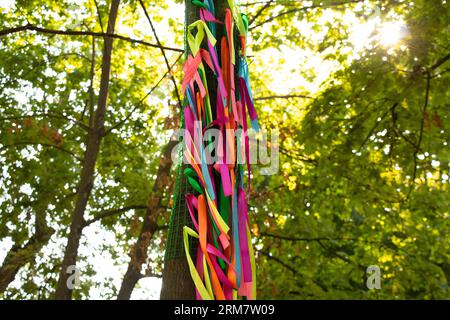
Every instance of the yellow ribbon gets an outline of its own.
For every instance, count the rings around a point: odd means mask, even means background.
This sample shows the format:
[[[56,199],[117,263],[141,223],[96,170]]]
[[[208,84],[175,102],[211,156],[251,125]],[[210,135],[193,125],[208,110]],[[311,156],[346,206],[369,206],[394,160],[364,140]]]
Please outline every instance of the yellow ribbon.
[[[188,28],[188,32],[187,37],[189,46],[194,57],[197,54],[200,49],[200,47],[205,35],[205,31],[210,42],[213,47],[216,43],[216,39],[215,38],[204,21],[200,20],[198,20],[189,25]],[[194,37],[190,30],[197,28],[197,33]]]
[[[214,297],[212,287],[211,281],[209,275],[208,267],[207,264],[206,257],[207,256],[203,255],[203,259],[202,264],[203,262],[203,267],[205,279],[206,288],[208,291],[211,297]]]
[[[242,36],[246,36],[247,33],[245,28],[241,13],[239,4],[236,4],[234,0],[228,0],[228,3],[230,8],[232,12],[233,18],[234,19],[238,29],[240,35]]]
[[[185,225],[183,228],[183,235],[185,252],[191,276],[193,280],[194,284],[203,300],[213,300],[208,290],[203,283],[199,274],[196,269],[195,265],[190,255],[189,242],[189,235],[199,239],[199,235],[195,231]],[[205,279],[207,276],[207,269],[204,263]],[[210,287],[211,293],[212,291]],[[209,281],[209,275],[208,278]]]

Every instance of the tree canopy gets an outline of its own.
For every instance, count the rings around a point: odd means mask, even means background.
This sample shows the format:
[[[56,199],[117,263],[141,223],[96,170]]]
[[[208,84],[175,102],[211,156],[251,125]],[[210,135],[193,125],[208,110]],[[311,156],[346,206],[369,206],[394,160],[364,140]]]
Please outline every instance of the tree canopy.
[[[279,171],[273,175],[264,175],[254,166],[249,207],[257,262],[257,285],[259,299],[448,299],[450,271],[449,123],[450,105],[450,7],[446,0],[249,1],[241,1],[242,10],[248,14],[249,28],[248,56],[251,85],[262,128],[279,134]],[[171,135],[179,125],[184,42],[184,1],[124,0],[69,0],[60,1],[10,0],[0,3],[0,241],[0,299],[54,299],[70,235],[79,234],[80,245],[75,262],[80,269],[80,281],[71,298],[115,299],[126,282],[132,291],[148,278],[160,278],[175,178],[168,159]],[[368,266],[380,266],[381,290],[369,290],[366,285]],[[90,177],[86,177],[87,151],[101,139]],[[84,208],[78,203],[83,186],[91,189]],[[81,218],[74,228],[74,209],[80,208]],[[114,3],[118,5],[116,24],[111,23]],[[140,292],[139,298],[159,298],[146,291]],[[133,281],[123,275],[133,269]],[[108,64],[108,42],[111,46]]]

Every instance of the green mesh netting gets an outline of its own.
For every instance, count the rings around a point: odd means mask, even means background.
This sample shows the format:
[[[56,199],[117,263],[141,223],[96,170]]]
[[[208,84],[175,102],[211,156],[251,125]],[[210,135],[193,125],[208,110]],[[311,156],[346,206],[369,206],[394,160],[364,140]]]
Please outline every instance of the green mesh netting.
[[[165,260],[183,257],[185,256],[183,237],[183,226],[188,226],[192,228],[193,226],[187,207],[184,195],[187,193],[192,192],[192,188],[187,182],[186,176],[182,173],[186,165],[178,165],[176,172],[176,179],[173,198],[173,205],[170,218],[167,243],[165,254]],[[190,237],[190,248],[195,248],[196,246],[192,237]],[[191,254],[195,254],[192,251]]]
[[[191,187],[187,182],[186,176],[183,173],[185,166],[181,160],[180,163],[175,170],[176,174],[176,178],[173,196],[173,204],[170,217],[168,235],[165,252],[165,260],[173,259],[183,257],[185,257],[183,238],[183,226],[193,227],[193,226],[187,207],[184,195],[192,191]],[[184,39],[184,57],[186,61],[188,55],[187,48],[188,48],[187,41],[187,28],[188,20],[187,13],[185,10]],[[183,106],[181,106],[179,115],[180,121],[180,128],[184,129],[184,114],[183,110],[186,101],[183,101]],[[179,159],[182,159],[182,146],[178,151]],[[192,237],[190,238],[190,248],[194,248]]]

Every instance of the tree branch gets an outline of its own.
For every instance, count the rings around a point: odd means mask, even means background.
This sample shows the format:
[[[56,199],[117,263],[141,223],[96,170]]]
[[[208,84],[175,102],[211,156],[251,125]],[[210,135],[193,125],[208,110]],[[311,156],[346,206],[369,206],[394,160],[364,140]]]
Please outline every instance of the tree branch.
[[[5,29],[0,31],[0,37],[11,34],[24,31],[35,31],[41,33],[48,34],[52,34],[72,36],[90,36],[108,38],[112,38],[130,42],[156,48],[161,48],[165,50],[173,51],[178,52],[184,52],[183,49],[167,47],[161,47],[160,45],[154,44],[141,40],[130,38],[125,36],[112,33],[96,32],[89,31],[67,30],[61,30],[49,29],[36,26],[31,24],[26,24],[28,25],[23,26]]]
[[[295,268],[289,265],[280,259],[276,257],[271,255],[267,252],[263,251],[258,251],[258,252],[269,259],[273,260],[282,266],[290,271],[295,275],[299,274],[298,273],[296,269],[295,271]]]
[[[82,162],[82,158],[77,156],[74,152],[52,144],[40,142],[24,141],[20,142],[8,145],[4,145],[0,150],[1,151],[5,150],[12,147],[15,147],[23,145],[40,145],[44,147],[49,147],[57,149],[72,156],[79,161]]]
[[[169,71],[167,71],[159,80],[147,93],[144,97],[140,99],[140,100],[129,113],[126,117],[105,131],[105,135],[109,134],[112,130],[116,129],[125,123],[131,116],[136,110],[139,106],[140,107],[147,97],[151,95],[156,88],[158,88],[161,83],[169,73]],[[173,63],[171,67],[175,66],[178,62],[182,56],[182,54],[180,54],[176,61]]]
[[[430,70],[434,70],[436,69],[447,61],[450,60],[450,53],[440,59],[429,68]]]
[[[258,97],[254,98],[255,101],[262,100],[282,99],[300,98],[309,99],[314,99],[313,97],[301,94],[290,94],[288,95],[277,95],[262,97]]]
[[[290,14],[302,11],[306,11],[312,9],[318,8],[322,8],[338,6],[355,3],[359,3],[365,0],[350,0],[348,1],[343,1],[339,2],[331,3],[327,5],[320,4],[303,7],[298,8],[294,8],[277,14],[253,26],[249,27],[249,30],[252,30],[265,24],[281,17]]]
[[[294,158],[299,161],[307,162],[316,165],[318,164],[318,161],[315,159],[313,159],[305,157],[293,152],[290,152],[279,146],[279,151],[280,153],[292,158]]]
[[[166,196],[165,189],[169,182],[170,174],[170,170],[172,163],[171,154],[172,148],[178,143],[175,141],[169,141],[163,150],[160,161],[157,174],[150,194],[147,202],[148,206],[144,218],[138,239],[131,249],[129,254],[130,258],[127,270],[124,276],[117,298],[119,300],[128,300],[140,276],[142,267],[148,256],[148,249],[152,238],[159,227],[157,223],[158,216],[163,212],[163,200]]]
[[[393,108],[397,108],[396,107],[398,104],[398,102],[395,102],[393,106],[384,112],[381,116],[379,122],[376,118],[375,123],[375,124],[371,129],[361,144],[359,148],[359,152],[362,149],[374,132],[383,119],[390,113]]]
[[[317,241],[357,241],[369,243],[379,243],[377,242],[363,239],[353,238],[347,238],[343,237],[341,238],[319,237],[313,237],[309,238],[303,237],[296,237],[286,236],[268,233],[262,232],[264,233],[260,233],[261,236],[266,237],[276,238],[277,239],[291,241],[295,242],[298,241],[310,242]]]
[[[165,63],[168,70],[167,70],[173,83],[176,96],[180,109],[182,105],[182,104],[176,80],[173,74],[167,57],[164,48],[161,43],[158,36],[155,28],[150,17],[142,0],[138,0],[143,10],[150,25],[155,38],[158,45],[164,58]]]
[[[46,214],[46,206],[41,206],[36,210],[35,219],[35,229],[34,233],[25,244],[15,243],[12,248],[8,251],[2,265],[0,265],[0,293],[3,293],[14,279],[21,268],[35,260],[36,256],[48,242],[55,231],[51,227],[47,226],[45,218]]]
[[[101,16],[97,0],[93,0],[96,8],[96,12],[98,17],[99,22],[102,32],[104,32],[104,29]]]
[[[89,129],[85,124],[75,119],[73,119],[69,117],[59,113],[40,113],[38,114],[25,115],[17,116],[13,116],[2,118],[1,117],[0,121],[12,120],[16,120],[31,117],[29,118],[44,117],[48,117],[62,119],[74,123],[80,127],[85,130]]]
[[[95,217],[89,220],[85,221],[84,226],[85,227],[86,227],[96,222],[105,218],[109,217],[125,212],[132,210],[148,209],[146,205],[131,205],[122,208],[103,211],[96,214],[95,213]]]
[[[417,145],[410,139],[406,136],[399,130],[394,126],[393,128],[395,133],[403,139],[408,143],[415,148],[417,148]]]
[[[424,102],[424,104],[421,111],[421,118],[419,136],[417,144],[415,149],[413,153],[414,160],[414,164],[412,180],[412,184],[410,189],[407,197],[408,199],[410,195],[414,186],[417,173],[417,156],[419,151],[421,147],[421,141],[422,143],[424,129],[425,119],[424,115],[425,115],[429,101],[429,97],[431,81],[431,73],[427,70],[426,86]]]
[[[351,264],[352,262],[351,260],[344,256],[338,253],[335,249],[326,247],[323,243],[322,244],[320,240],[316,242],[326,251],[334,256],[347,263]]]
[[[162,278],[162,274],[150,272],[146,272],[145,274],[141,274],[140,277],[140,279],[144,278],[148,278],[152,277],[157,278]]]
[[[92,56],[90,60],[91,64],[90,71],[90,82],[88,92],[89,96],[89,100],[87,101],[83,111],[80,118],[80,121],[83,121],[85,113],[88,107],[89,107],[89,116],[88,127],[91,128],[92,126],[93,113],[95,101],[94,92],[93,85],[94,87],[95,67],[95,37],[93,37],[92,40],[91,56]]]
[[[265,10],[272,4],[273,0],[271,0],[269,1],[257,11],[257,13],[249,20],[248,25],[252,25],[253,23],[263,12]]]

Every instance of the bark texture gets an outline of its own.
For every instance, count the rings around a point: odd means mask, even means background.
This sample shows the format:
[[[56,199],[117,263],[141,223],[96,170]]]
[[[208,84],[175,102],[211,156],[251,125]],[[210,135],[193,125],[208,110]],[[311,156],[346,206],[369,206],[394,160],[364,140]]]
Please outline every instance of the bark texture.
[[[121,285],[117,299],[120,300],[126,300],[130,299],[131,294],[135,286],[140,279],[145,276],[141,272],[142,266],[147,260],[149,244],[157,228],[157,218],[163,211],[162,201],[164,200],[164,194],[165,188],[169,185],[170,171],[172,163],[171,154],[172,149],[176,146],[177,141],[170,141],[165,147],[161,158],[156,178],[151,193],[148,198],[147,208],[139,236],[129,255],[130,261]]]
[[[38,207],[35,217],[35,231],[25,244],[15,244],[8,252],[0,269],[0,294],[6,290],[8,286],[15,278],[19,270],[26,265],[33,262],[36,256],[47,243],[54,232],[54,230],[47,226],[45,217],[47,202],[45,202],[39,209]]]
[[[100,86],[99,96],[96,110],[95,111],[93,125],[89,130],[87,140],[86,149],[83,160],[83,164],[75,207],[72,216],[69,234],[55,294],[55,298],[59,300],[67,300],[71,299],[72,291],[67,284],[68,277],[71,275],[67,273],[68,267],[76,264],[78,249],[81,236],[85,221],[84,216],[85,209],[93,187],[95,166],[101,143],[105,131],[104,124],[109,86],[113,38],[107,37],[104,40]],[[112,0],[109,14],[107,32],[109,34],[113,34],[119,6],[120,0]]]

